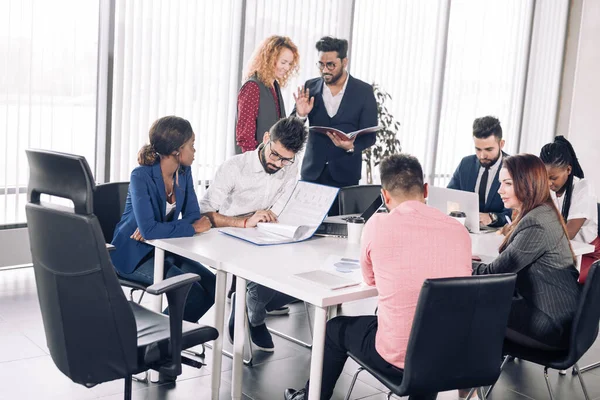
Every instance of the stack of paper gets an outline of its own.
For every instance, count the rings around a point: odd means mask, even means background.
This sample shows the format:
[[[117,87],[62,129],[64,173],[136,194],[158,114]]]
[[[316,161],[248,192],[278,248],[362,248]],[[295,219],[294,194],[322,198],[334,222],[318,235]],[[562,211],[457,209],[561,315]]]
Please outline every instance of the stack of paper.
[[[309,239],[314,233],[326,216],[340,189],[303,181],[299,181],[281,212],[276,223],[259,223],[256,228],[222,228],[219,232],[259,245],[268,245],[298,242]]]

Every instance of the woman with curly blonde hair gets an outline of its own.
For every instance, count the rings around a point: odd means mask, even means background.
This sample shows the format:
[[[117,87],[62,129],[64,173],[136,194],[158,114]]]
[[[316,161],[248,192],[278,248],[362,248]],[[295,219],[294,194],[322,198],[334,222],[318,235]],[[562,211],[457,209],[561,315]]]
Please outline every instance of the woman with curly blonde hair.
[[[265,39],[254,52],[244,72],[244,81],[238,95],[237,107],[236,136],[236,142],[242,152],[255,150],[262,139],[265,132],[281,118],[286,116],[285,108],[280,88],[285,86],[289,79],[299,71],[299,54],[296,46],[289,37],[273,35]]]

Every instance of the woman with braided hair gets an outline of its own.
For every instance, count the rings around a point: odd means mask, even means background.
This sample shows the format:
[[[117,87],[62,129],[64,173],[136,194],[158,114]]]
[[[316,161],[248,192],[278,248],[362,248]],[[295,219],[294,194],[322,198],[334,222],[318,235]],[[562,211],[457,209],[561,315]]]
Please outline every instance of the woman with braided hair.
[[[600,239],[598,235],[598,218],[597,199],[593,188],[590,182],[584,178],[584,173],[579,163],[575,152],[570,142],[562,136],[557,136],[552,143],[547,144],[542,148],[540,157],[546,166],[548,173],[552,199],[560,212],[566,224],[569,239],[595,245],[595,251],[582,256],[579,282],[584,283],[590,267],[594,262],[600,259]]]

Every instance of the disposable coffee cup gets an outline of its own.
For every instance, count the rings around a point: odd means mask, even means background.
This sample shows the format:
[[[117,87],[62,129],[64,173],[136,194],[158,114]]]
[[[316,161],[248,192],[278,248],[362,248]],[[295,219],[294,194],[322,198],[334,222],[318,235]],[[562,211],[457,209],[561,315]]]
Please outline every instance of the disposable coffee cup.
[[[365,223],[365,219],[361,217],[352,217],[347,220],[348,234],[348,242],[351,243],[359,244],[361,240],[362,231]]]
[[[453,218],[459,222],[464,226],[466,222],[466,215],[464,212],[460,211],[454,211],[450,212],[449,216]]]

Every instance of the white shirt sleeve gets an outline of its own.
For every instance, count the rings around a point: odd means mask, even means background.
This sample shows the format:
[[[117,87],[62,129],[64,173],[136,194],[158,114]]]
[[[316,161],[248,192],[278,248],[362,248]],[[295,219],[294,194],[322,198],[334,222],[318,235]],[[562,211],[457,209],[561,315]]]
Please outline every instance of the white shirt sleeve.
[[[214,212],[220,211],[235,186],[235,176],[237,175],[230,170],[237,167],[232,163],[224,162],[219,168],[215,176],[200,203],[200,209],[201,213]]]
[[[597,199],[593,187],[589,181],[583,179],[574,181],[573,192],[571,198],[571,204],[569,209],[568,220],[585,218],[586,220],[574,239],[581,242],[588,243],[592,242],[597,237],[598,227],[598,220]]]
[[[584,218],[597,221],[597,200],[593,189],[590,183],[587,180],[583,179],[575,182],[571,199],[571,204],[569,209],[568,220]]]

